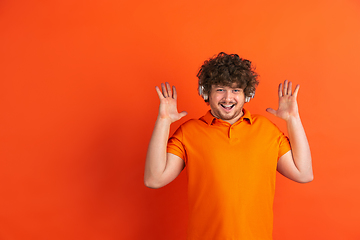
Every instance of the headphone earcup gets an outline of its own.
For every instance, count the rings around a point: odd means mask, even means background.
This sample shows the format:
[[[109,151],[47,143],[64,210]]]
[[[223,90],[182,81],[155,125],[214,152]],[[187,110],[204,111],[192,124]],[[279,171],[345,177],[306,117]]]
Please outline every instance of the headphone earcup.
[[[209,100],[208,99],[208,95],[204,93],[203,92],[202,96],[205,101]]]
[[[246,97],[245,96],[245,100],[246,104],[248,101],[249,103],[251,99],[254,98],[255,94],[255,92],[253,92],[249,94],[251,95]]]
[[[208,96],[205,92],[204,94],[204,87],[203,86],[199,86],[198,91],[199,94],[205,101],[208,100]]]

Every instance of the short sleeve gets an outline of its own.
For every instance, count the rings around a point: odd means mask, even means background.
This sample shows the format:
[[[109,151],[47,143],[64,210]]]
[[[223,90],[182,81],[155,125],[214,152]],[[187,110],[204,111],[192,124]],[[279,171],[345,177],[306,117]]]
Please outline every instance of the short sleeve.
[[[279,146],[278,159],[286,153],[291,150],[291,147],[289,139],[285,134],[281,132],[281,134],[279,138]]]
[[[167,146],[167,152],[170,153],[171,153],[179,157],[185,161],[186,164],[186,153],[185,148],[183,142],[183,136],[182,127],[180,126],[172,136],[172,137],[169,138]]]

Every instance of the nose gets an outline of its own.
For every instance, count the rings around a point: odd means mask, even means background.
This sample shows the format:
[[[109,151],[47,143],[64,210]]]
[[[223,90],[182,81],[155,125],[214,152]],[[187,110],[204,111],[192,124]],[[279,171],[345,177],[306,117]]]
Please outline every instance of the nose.
[[[226,102],[230,102],[231,101],[233,96],[232,97],[232,92],[233,91],[229,90],[225,92],[225,96],[224,97]]]

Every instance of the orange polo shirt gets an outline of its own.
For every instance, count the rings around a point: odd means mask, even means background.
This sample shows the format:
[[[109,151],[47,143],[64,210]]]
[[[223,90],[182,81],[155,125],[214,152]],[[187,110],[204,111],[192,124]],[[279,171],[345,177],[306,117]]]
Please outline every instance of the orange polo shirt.
[[[204,116],[197,120],[189,120],[180,126],[168,142],[167,152],[177,155],[185,161],[188,179],[188,190],[189,212],[188,240],[257,240],[272,239],[273,217],[273,203],[275,188],[275,182],[277,162],[280,157],[291,149],[288,139],[276,126],[263,116],[251,115],[249,111],[243,109],[244,115],[233,125],[212,116],[210,111]]]

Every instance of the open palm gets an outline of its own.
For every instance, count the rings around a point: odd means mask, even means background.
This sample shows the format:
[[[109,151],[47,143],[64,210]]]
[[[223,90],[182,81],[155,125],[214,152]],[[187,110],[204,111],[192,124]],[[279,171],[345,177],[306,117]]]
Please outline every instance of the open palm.
[[[180,119],[186,115],[188,113],[184,112],[179,113],[177,109],[177,94],[175,86],[171,88],[169,84],[170,83],[162,84],[164,83],[161,84],[162,92],[156,85],[156,90],[160,100],[159,114],[158,117],[162,119],[169,119],[171,123],[172,123]]]
[[[292,90],[292,83],[285,80],[283,85],[281,82],[279,85],[278,95],[279,97],[279,105],[277,110],[275,110],[271,108],[266,109],[268,112],[278,117],[287,121],[290,117],[299,117],[297,101],[297,96],[300,86],[301,85],[297,85],[293,93]]]

